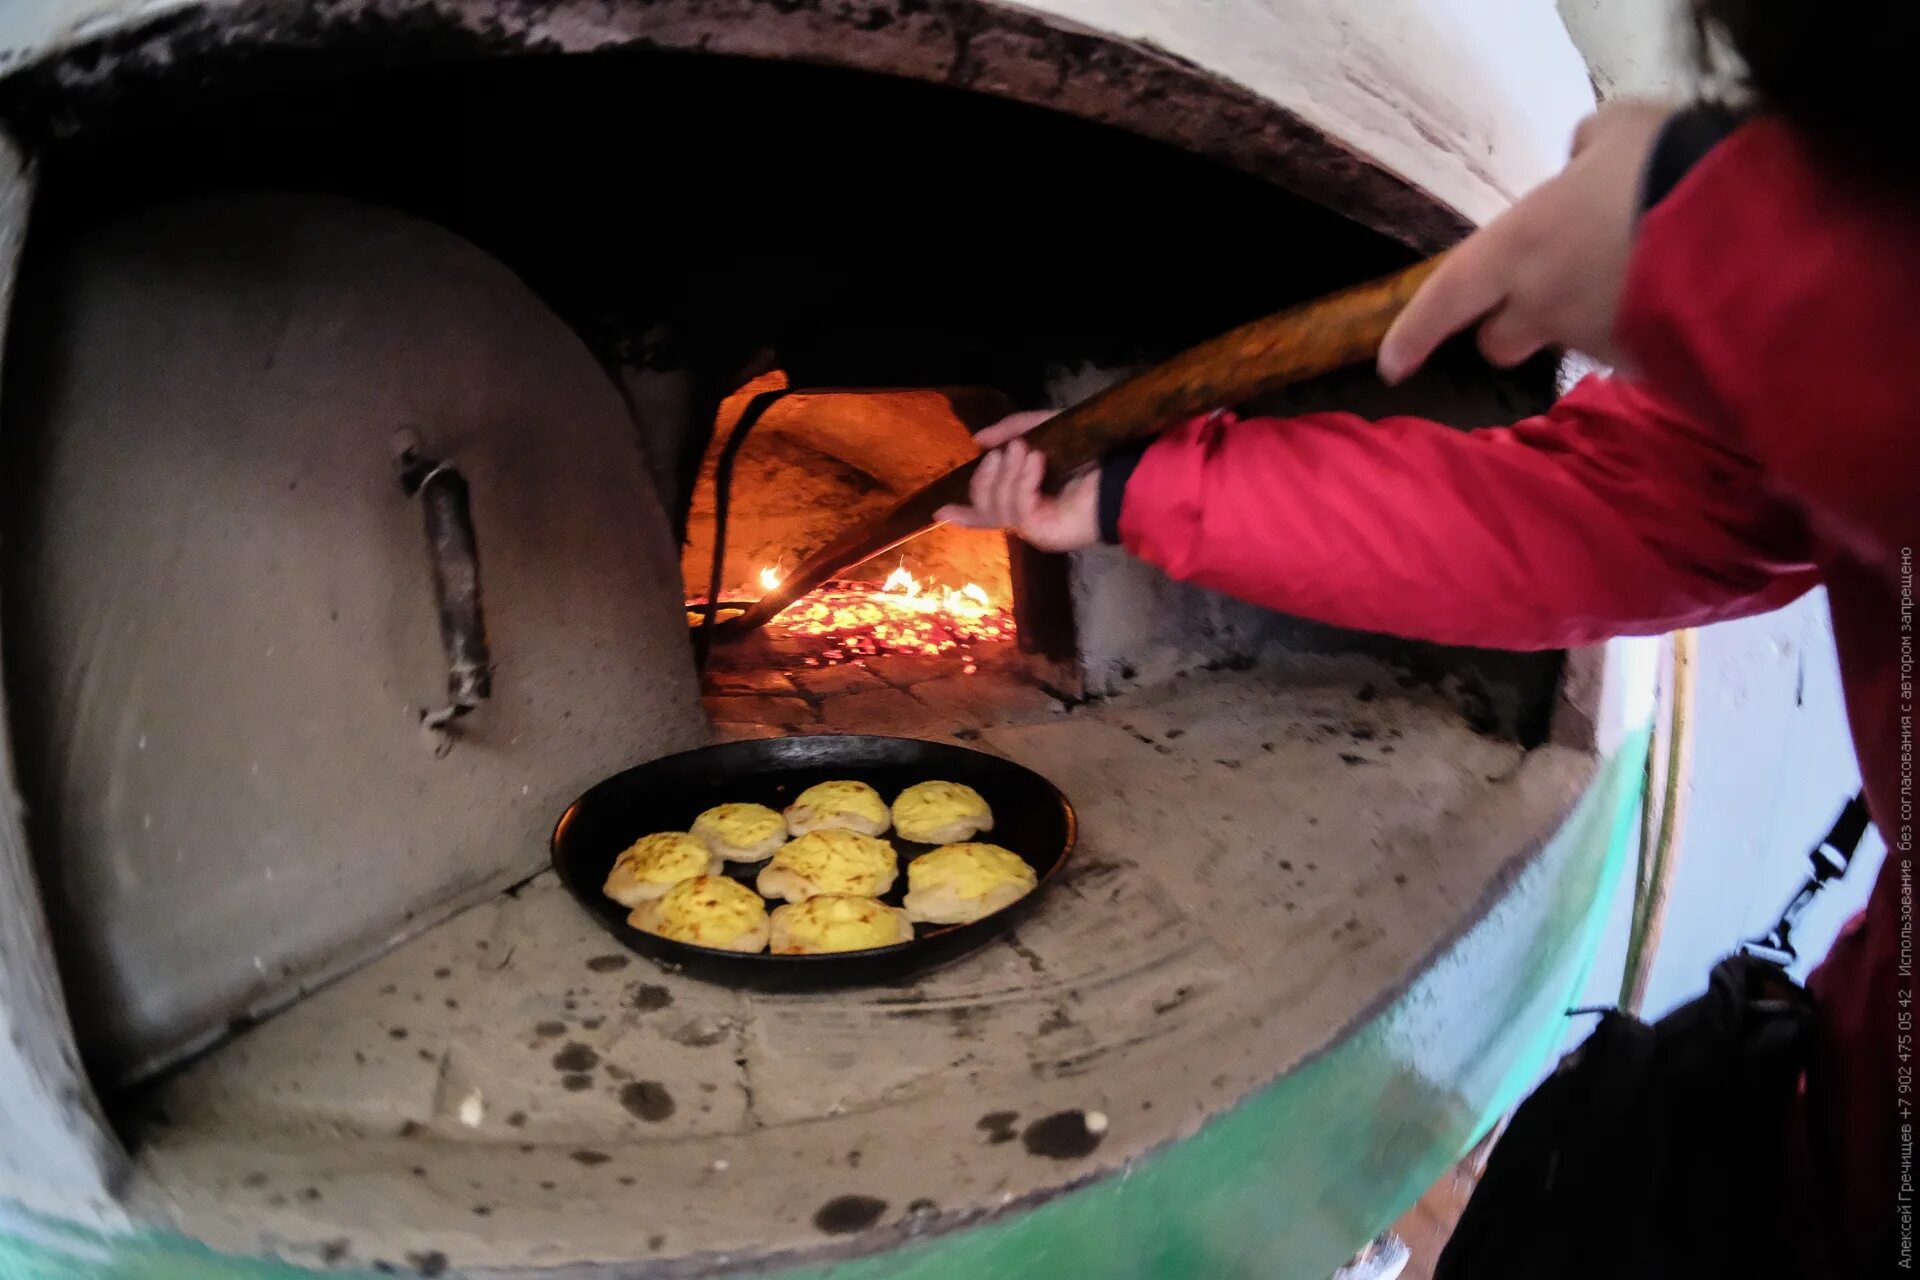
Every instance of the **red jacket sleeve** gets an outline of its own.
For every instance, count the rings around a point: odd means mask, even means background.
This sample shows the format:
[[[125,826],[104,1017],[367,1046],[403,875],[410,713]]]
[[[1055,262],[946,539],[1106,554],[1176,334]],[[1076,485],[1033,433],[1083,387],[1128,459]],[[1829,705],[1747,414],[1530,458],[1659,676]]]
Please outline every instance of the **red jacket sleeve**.
[[[1807,534],[1797,515],[1762,489],[1757,466],[1643,388],[1620,379],[1589,377],[1544,415],[1507,427],[1465,431],[1409,416],[1370,421],[1340,413],[1238,421],[1224,413],[1190,421],[1149,448],[1128,482],[1119,523],[1124,545],[1173,576],[1292,614],[1351,627],[1443,642],[1512,649],[1567,647],[1632,633],[1654,633],[1773,609],[1816,584]]]
[[[1750,122],[1707,154],[1670,195],[1641,219],[1622,302],[1617,335],[1641,374],[1699,421],[1713,425],[1758,462],[1808,516],[1816,536],[1867,565],[1887,565],[1920,535],[1920,504],[1915,501],[1916,354],[1913,299],[1920,294],[1920,197],[1891,190],[1881,177],[1836,163],[1820,146],[1775,119]]]

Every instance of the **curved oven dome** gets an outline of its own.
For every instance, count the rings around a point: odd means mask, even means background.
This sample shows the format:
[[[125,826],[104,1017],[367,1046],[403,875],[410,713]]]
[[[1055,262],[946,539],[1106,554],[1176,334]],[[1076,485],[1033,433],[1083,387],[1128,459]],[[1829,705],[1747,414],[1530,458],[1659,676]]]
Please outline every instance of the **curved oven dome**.
[[[1011,663],[839,666],[820,676],[737,659],[695,679],[675,550],[721,402],[776,367],[814,386],[983,387],[1021,404],[1057,403],[1243,318],[1389,268],[1444,243],[1550,169],[1591,92],[1549,5],[1223,0],[1209,6],[948,0],[502,4],[492,0],[182,3],[28,0],[0,11],[0,114],[39,168],[0,168],[0,263],[37,194],[0,443],[17,486],[5,551],[9,748],[34,809],[0,816],[0,1158],[0,1269],[106,1256],[113,1265],[567,1276],[1025,1274],[1323,1276],[1387,1221],[1503,1107],[1546,1052],[1617,879],[1646,718],[1625,647],[1526,661],[1333,635],[1179,588],[1096,552],[1069,565],[1009,564],[1013,599],[1065,598],[1084,702]],[[760,996],[698,982],[613,949],[538,866],[542,828],[572,786],[708,735],[710,718],[730,732],[882,730],[972,742],[1045,773],[1077,804],[1085,836],[1073,871],[1006,940],[898,988]],[[443,755],[420,727],[446,681],[422,522],[387,453],[403,425],[470,482],[496,690]],[[1474,426],[1548,395],[1540,368],[1505,380],[1463,363],[1383,400]],[[1299,389],[1281,408],[1372,396],[1352,379]]]

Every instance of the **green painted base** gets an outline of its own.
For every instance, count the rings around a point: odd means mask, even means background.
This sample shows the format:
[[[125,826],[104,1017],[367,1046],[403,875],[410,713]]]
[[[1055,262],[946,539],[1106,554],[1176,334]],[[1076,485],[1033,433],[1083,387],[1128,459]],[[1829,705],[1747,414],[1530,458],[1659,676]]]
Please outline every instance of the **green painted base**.
[[[868,1258],[786,1273],[788,1280],[1322,1280],[1404,1211],[1529,1087],[1566,1030],[1564,1011],[1581,987],[1627,857],[1647,741],[1642,731],[1608,762],[1568,823],[1519,875],[1482,922],[1447,949],[1402,995],[1325,1052],[1135,1169],[1004,1219]],[[109,1238],[0,1208],[0,1280],[287,1280],[312,1273],[272,1261],[221,1256],[165,1232]]]

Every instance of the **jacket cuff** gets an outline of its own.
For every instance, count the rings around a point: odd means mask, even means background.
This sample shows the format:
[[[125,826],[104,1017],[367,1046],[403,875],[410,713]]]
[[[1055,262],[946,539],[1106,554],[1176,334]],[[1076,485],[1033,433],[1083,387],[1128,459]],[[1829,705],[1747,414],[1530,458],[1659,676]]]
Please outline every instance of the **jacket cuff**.
[[[1146,446],[1142,445],[1109,456],[1101,465],[1098,494],[1098,523],[1101,540],[1110,545],[1121,544],[1120,521],[1126,487],[1144,455]]]

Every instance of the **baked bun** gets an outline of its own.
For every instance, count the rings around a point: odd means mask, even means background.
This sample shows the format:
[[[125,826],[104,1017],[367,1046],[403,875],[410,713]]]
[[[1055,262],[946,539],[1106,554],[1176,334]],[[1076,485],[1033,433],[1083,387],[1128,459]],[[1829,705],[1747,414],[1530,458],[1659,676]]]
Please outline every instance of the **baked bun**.
[[[902,910],[866,896],[823,895],[775,908],[771,917],[771,950],[776,954],[802,955],[848,952],[884,947],[912,940],[913,927]]]
[[[631,907],[660,897],[676,884],[691,877],[719,873],[723,860],[698,838],[686,832],[666,832],[644,836],[618,856],[603,885],[603,892],[621,905]]]
[[[721,875],[704,875],[681,881],[657,899],[640,904],[628,917],[628,923],[638,929],[671,940],[728,951],[752,953],[764,950],[769,942],[770,922],[766,904],[756,893],[737,881]]]
[[[821,895],[880,896],[890,889],[898,875],[898,860],[892,845],[881,839],[843,830],[820,830],[803,835],[779,849],[757,877],[757,887],[763,896],[797,902]]]
[[[877,791],[866,783],[855,781],[833,781],[816,785],[802,792],[784,812],[790,836],[798,837],[816,831],[843,830],[876,837],[885,833],[890,825],[889,809]]]
[[[781,814],[761,804],[730,803],[713,807],[701,813],[691,826],[691,834],[703,841],[712,852],[730,862],[760,862],[771,856],[787,839],[786,823]]]
[[[983,843],[962,843],[945,846],[912,861],[907,870],[909,888],[903,903],[910,921],[943,924],[969,923],[1002,909],[1025,896],[1037,886],[1036,872],[1024,859],[999,846]]]
[[[895,832],[900,839],[914,842],[941,845],[965,841],[994,826],[991,808],[976,790],[963,784],[943,781],[926,781],[907,788],[892,803],[891,816]]]

